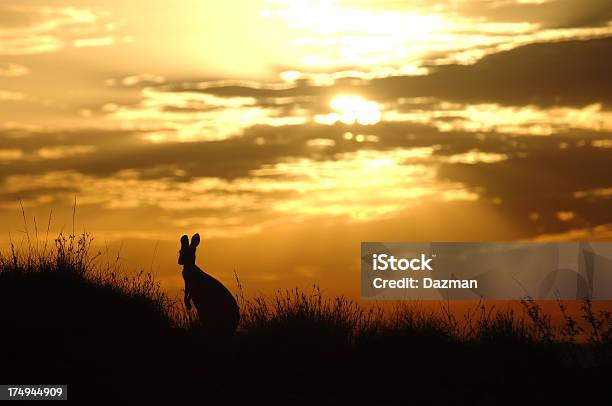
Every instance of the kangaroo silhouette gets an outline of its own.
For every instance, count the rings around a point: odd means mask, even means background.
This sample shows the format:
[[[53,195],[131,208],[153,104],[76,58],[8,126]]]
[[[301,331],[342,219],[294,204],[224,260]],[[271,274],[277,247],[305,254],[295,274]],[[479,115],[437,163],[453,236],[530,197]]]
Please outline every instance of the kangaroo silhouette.
[[[200,242],[200,236],[196,233],[192,237],[190,245],[188,235],[183,235],[180,240],[181,248],[179,253],[178,264],[183,266],[182,275],[185,283],[184,300],[187,309],[191,310],[191,301],[195,305],[199,318],[203,326],[209,334],[217,336],[231,335],[235,332],[240,318],[239,308],[235,299],[228,289],[220,282],[210,275],[204,272],[195,264],[196,250]]]

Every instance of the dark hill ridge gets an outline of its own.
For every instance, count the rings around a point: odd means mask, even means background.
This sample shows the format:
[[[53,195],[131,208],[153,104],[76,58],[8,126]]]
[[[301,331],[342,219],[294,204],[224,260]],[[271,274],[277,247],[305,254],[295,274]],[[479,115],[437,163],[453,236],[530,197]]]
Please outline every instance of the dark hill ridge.
[[[0,321],[3,325],[1,343],[6,350],[2,360],[2,382],[40,383],[74,382],[73,391],[85,395],[79,387],[121,391],[120,386],[139,376],[148,381],[167,374],[162,372],[173,366],[161,357],[159,349],[164,348],[172,337],[172,332],[165,317],[156,312],[145,300],[124,295],[106,286],[101,286],[77,274],[59,271],[25,273],[3,272],[0,277]]]
[[[243,318],[240,331],[231,341],[211,342],[199,327],[185,324],[184,313],[159,290],[159,286],[148,276],[125,277],[94,270],[84,249],[80,252],[60,239],[56,252],[27,258],[0,257],[1,382],[13,383],[68,383],[70,399],[165,401],[178,399],[232,403],[281,401],[302,404],[366,401],[383,404],[404,402],[489,404],[500,398],[507,402],[544,401],[595,396],[606,391],[610,368],[609,324],[600,326],[597,345],[571,344],[576,334],[555,335],[545,317],[536,314],[531,325],[510,312],[479,308],[467,330],[448,314],[432,314],[413,306],[402,306],[384,317],[375,309],[368,311],[346,298],[324,298],[316,288],[311,294],[297,291],[278,292],[272,299],[241,300]],[[528,312],[537,313],[537,304],[527,303]]]

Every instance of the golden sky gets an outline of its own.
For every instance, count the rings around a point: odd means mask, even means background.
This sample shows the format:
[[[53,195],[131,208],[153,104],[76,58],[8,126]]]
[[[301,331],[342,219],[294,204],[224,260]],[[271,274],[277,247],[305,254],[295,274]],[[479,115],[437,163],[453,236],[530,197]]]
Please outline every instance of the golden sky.
[[[51,212],[51,235],[72,229],[72,205],[77,200],[77,231],[90,231],[105,254],[115,258],[120,247],[124,267],[153,269],[170,291],[181,284],[176,257],[180,235],[201,232],[200,266],[231,285],[235,269],[249,293],[318,282],[324,290],[354,294],[358,291],[359,241],[454,241],[538,239],[545,240],[608,239],[612,238],[612,135],[612,4],[606,0],[512,0],[380,1],[230,0],[216,3],[193,0],[162,1],[76,0],[8,0],[0,3],[0,236],[3,250],[11,238],[20,245],[24,238],[20,201],[26,210],[28,230],[45,230]]]

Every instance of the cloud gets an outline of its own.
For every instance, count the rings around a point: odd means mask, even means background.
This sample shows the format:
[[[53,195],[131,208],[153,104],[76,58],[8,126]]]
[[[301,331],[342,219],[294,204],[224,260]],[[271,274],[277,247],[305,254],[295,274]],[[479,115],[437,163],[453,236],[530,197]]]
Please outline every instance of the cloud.
[[[0,62],[0,77],[17,77],[26,75],[29,73],[29,69],[22,65],[11,63]]]
[[[340,80],[329,86],[318,86],[305,83],[290,85],[228,82],[160,83],[163,79],[149,74],[128,76],[121,80],[129,85],[142,86],[140,102],[127,105],[107,104],[98,112],[109,124],[139,130],[144,144],[133,148],[153,154],[163,165],[172,164],[175,156],[192,157],[204,145],[207,151],[232,151],[231,165],[218,161],[215,156],[207,159],[209,175],[224,176],[233,171],[239,176],[255,167],[241,160],[250,148],[258,147],[251,161],[261,164],[285,156],[301,156],[304,150],[316,150],[323,156],[347,146],[342,134],[349,132],[367,144],[382,137],[381,147],[393,136],[389,131],[405,131],[421,124],[417,131],[438,132],[495,133],[513,135],[553,135],[573,130],[612,131],[612,114],[609,109],[612,81],[608,78],[609,60],[600,56],[612,51],[612,38],[531,45],[487,57],[474,65],[467,66],[447,65],[423,77],[397,77],[369,80]],[[190,146],[179,146],[180,142],[191,142]],[[133,163],[149,159],[135,157]],[[121,165],[109,164],[110,171]],[[604,146],[606,139],[596,141]],[[165,148],[169,157],[163,156]]]
[[[112,37],[95,35],[106,34],[114,30],[112,24],[108,24],[110,18],[105,13],[97,12],[88,9],[69,7],[59,7],[28,5],[1,4],[0,9],[0,55],[22,55],[35,54],[56,51],[71,45],[75,47],[97,45],[112,45]]]
[[[488,56],[473,65],[465,66],[443,66],[433,73],[424,77],[399,77],[373,80],[363,89],[375,97],[386,98],[404,96],[430,96],[463,102],[477,103],[494,101],[501,104],[516,105],[532,104],[541,106],[562,105],[583,105],[600,102],[608,104],[612,102],[612,82],[608,73],[612,68],[612,59],[605,57],[612,52],[612,37],[600,39],[533,44]]]
[[[305,82],[287,83],[261,83],[229,81],[161,83],[163,78],[148,74],[128,76],[120,81],[130,86],[144,86],[141,91],[142,101],[127,105],[107,104],[99,112],[110,124],[147,131],[146,139],[152,143],[171,144],[176,142],[221,141],[254,133],[249,129],[275,127],[279,132],[305,128],[319,128],[311,124],[324,124],[331,127],[346,125],[346,130],[370,142],[384,126],[376,125],[386,123],[418,123],[442,132],[454,131],[475,133],[492,132],[513,135],[548,135],[574,130],[612,131],[612,114],[609,109],[612,85],[608,72],[612,70],[612,63],[603,56],[612,53],[612,38],[534,44],[488,56],[471,66],[442,65],[423,77],[403,76],[378,79],[339,79],[333,85],[319,86]],[[264,136],[249,140],[254,144],[271,142]],[[321,131],[319,139],[336,142]]]
[[[275,1],[263,14],[274,23],[284,26],[291,49],[287,51],[290,61],[278,65],[314,72],[317,77],[321,71],[359,71],[360,76],[379,77],[427,73],[428,66],[453,63],[470,64],[487,55],[534,42],[582,38],[612,34],[611,5],[605,0],[561,0],[539,1],[485,0],[453,0],[439,1],[419,0],[407,2],[367,2],[350,0],[339,2],[307,2]]]
[[[382,120],[396,122],[417,122],[434,126],[441,131],[467,131],[476,133],[493,131],[513,135],[549,135],[573,129],[600,131],[612,131],[612,112],[603,108],[601,104],[592,104],[581,108],[577,107],[553,107],[543,108],[532,105],[522,106],[506,106],[493,103],[475,104],[452,103],[435,99],[421,102],[400,98],[397,103],[390,104],[387,111],[383,113]],[[605,140],[597,141],[601,146],[605,146]]]
[[[445,0],[433,2],[426,0],[414,0],[408,3],[397,2],[389,5],[398,9],[416,10],[425,13],[430,12],[453,13],[464,17],[477,18],[498,22],[527,22],[537,24],[546,27],[583,27],[604,25],[612,19],[612,6],[608,0],[458,0]],[[356,0],[354,6],[362,6],[363,2]],[[349,5],[353,2],[349,0],[345,3]]]
[[[261,102],[266,99],[280,98],[313,97],[329,100],[337,94],[348,93],[359,94],[379,102],[384,102],[401,98],[432,97],[443,100],[465,103],[497,103],[502,105],[573,106],[583,106],[595,103],[612,104],[612,81],[609,74],[612,69],[612,59],[606,57],[612,53],[612,37],[594,39],[536,43],[486,56],[472,65],[444,65],[433,68],[431,74],[419,76],[393,76],[368,80],[352,79],[336,80],[333,85],[317,86],[303,81],[291,86],[253,86],[248,84],[208,82],[197,84],[178,84],[161,87],[159,91],[200,93],[227,98],[254,98]]]
[[[277,218],[296,222],[314,218],[342,218],[349,222],[393,220],[397,214],[424,202],[441,208],[486,204],[532,232],[558,232],[612,222],[608,213],[610,181],[605,171],[610,160],[612,134],[610,60],[612,37],[577,41],[543,42],[486,55],[473,64],[430,65],[426,75],[407,75],[382,78],[363,76],[352,78],[333,77],[330,82],[310,83],[307,75],[278,83],[262,83],[217,81],[168,83],[165,77],[149,73],[115,76],[99,104],[88,101],[86,108],[91,119],[105,122],[106,130],[37,131],[11,128],[0,131],[0,199],[7,208],[21,198],[30,205],[64,204],[78,193],[81,204],[107,212],[144,212],[154,206],[156,219],[168,226],[200,225],[222,234],[224,229],[233,228],[231,235],[259,232],[266,223]],[[336,112],[338,119],[320,125],[314,118]],[[8,89],[0,97],[12,102],[24,95]],[[210,220],[225,214],[232,220],[220,225]],[[335,109],[333,100],[344,94],[344,106]],[[374,113],[376,120],[359,120],[359,115]],[[80,39],[106,38],[89,33]]]
[[[24,152],[19,149],[0,149],[0,160],[5,161],[12,161],[19,160],[23,158],[23,153]]]
[[[468,16],[483,16],[490,20],[511,22],[516,21],[525,21],[539,24],[545,27],[554,28],[585,27],[591,27],[607,25],[612,19],[612,4],[606,0],[559,0],[537,1],[505,1],[495,0],[493,1],[467,2],[459,3],[457,7],[459,12]]]
[[[95,147],[90,145],[69,145],[71,146],[66,146],[47,148],[42,148],[37,151],[37,156],[43,159],[61,159],[66,158],[71,156],[92,154],[95,150]]]
[[[342,218],[346,222],[360,222],[394,218],[412,207],[428,203],[453,207],[471,203],[495,207],[519,226],[536,234],[611,223],[608,191],[612,187],[607,171],[611,148],[602,147],[601,141],[612,139],[612,132],[567,129],[545,136],[527,136],[498,133],[488,128],[487,133],[453,130],[441,131],[434,126],[410,121],[384,122],[371,126],[305,124],[279,127],[260,125],[247,128],[241,136],[211,141],[150,143],[146,131],[59,131],[34,132],[22,129],[4,130],[0,135],[6,159],[0,165],[0,199],[4,208],[13,208],[20,197],[28,205],[66,205],[78,194],[80,205],[97,207],[102,211],[142,211],[155,206],[157,221],[164,216],[163,227],[205,226],[220,236],[237,236],[241,233],[257,233],[270,221],[304,221],[308,219]],[[233,225],[213,224],[208,219],[234,217]],[[572,217],[559,218],[558,212],[572,212]]]
[[[90,129],[88,130],[46,130],[24,127],[0,129],[0,143],[3,147],[12,149],[16,148],[21,150],[26,154],[32,154],[41,149],[46,148],[67,148],[77,145],[84,145],[103,148],[114,145],[120,148],[126,145],[132,145],[136,143],[141,135],[133,131],[124,131],[118,130],[110,131]]]
[[[106,80],[105,83],[108,86],[115,86],[119,83],[124,86],[137,86],[158,85],[166,82],[166,78],[161,75],[156,75],[152,73],[141,73],[137,75],[132,75],[126,76],[120,79],[111,78]]]
[[[539,232],[556,233],[572,228],[594,227],[599,225],[612,223],[612,214],[609,210],[610,196],[606,191],[612,187],[606,164],[612,157],[609,150],[593,147],[586,143],[580,142],[573,136],[566,136],[565,142],[570,141],[570,145],[563,148],[555,148],[555,144],[559,144],[561,140],[555,137],[522,138],[524,154],[515,154],[511,158],[492,164],[481,163],[473,164],[441,164],[439,174],[442,179],[463,182],[469,189],[474,188],[480,191],[482,198],[498,202],[500,209],[519,222],[530,222]]]
[[[0,102],[7,101],[21,101],[26,99],[27,97],[23,93],[5,90],[0,89]]]
[[[302,114],[296,114],[283,106],[257,105],[255,99],[250,97],[237,97],[231,98],[219,97],[201,92],[166,91],[161,87],[145,87],[142,91],[142,101],[135,105],[122,106],[113,104],[102,107],[106,119],[110,122],[133,126],[137,128],[145,127],[158,130],[150,140],[158,142],[209,140],[220,140],[239,135],[244,129],[258,124],[278,126],[307,122]]]
[[[299,218],[342,217],[352,221],[363,221],[389,216],[409,206],[429,201],[471,201],[476,199],[476,194],[468,192],[457,182],[437,182],[435,171],[426,166],[431,148],[406,150],[398,149],[386,151],[362,150],[335,156],[331,161],[309,158],[285,159],[278,163],[262,165],[245,176],[230,179],[202,176],[184,181],[179,180],[180,171],[175,170],[176,177],[159,174],[154,178],[141,177],[142,171],[126,169],[116,172],[111,176],[94,176],[69,170],[58,171],[49,170],[44,173],[11,175],[3,179],[0,200],[7,201],[7,207],[16,204],[10,200],[23,194],[28,205],[51,200],[60,203],[68,201],[71,195],[78,194],[80,205],[98,205],[108,210],[129,209],[151,206],[171,212],[223,212],[225,218],[232,213],[240,217],[260,213],[258,222],[281,217],[294,221]],[[180,217],[173,222],[179,225],[184,225]],[[49,185],[58,189],[52,194]],[[211,229],[216,225],[208,223]]]
[[[77,39],[73,41],[73,46],[76,48],[94,47],[105,46],[113,45],[115,41],[113,37],[107,36],[106,37],[90,38],[85,38]]]

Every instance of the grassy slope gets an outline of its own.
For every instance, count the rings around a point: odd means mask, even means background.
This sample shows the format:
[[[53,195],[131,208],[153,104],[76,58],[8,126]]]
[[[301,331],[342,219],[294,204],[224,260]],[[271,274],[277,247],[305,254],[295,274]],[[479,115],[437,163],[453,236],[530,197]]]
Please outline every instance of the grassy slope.
[[[330,403],[334,401],[367,400],[382,403],[419,399],[429,403],[490,403],[494,399],[525,401],[563,399],[574,395],[581,399],[605,391],[609,370],[610,326],[608,314],[585,313],[595,327],[589,335],[594,344],[571,344],[581,331],[569,317],[561,330],[554,330],[535,303],[526,303],[527,320],[509,312],[492,312],[480,306],[469,323],[459,323],[450,313],[427,313],[413,306],[398,307],[394,313],[385,315],[375,309],[366,310],[343,298],[323,298],[317,290],[309,294],[296,291],[280,292],[272,299],[241,300],[243,317],[240,331],[230,343],[209,342],[197,325],[188,325],[183,309],[165,296],[149,275],[121,276],[109,269],[97,270],[88,253],[88,238],[60,237],[53,251],[33,249],[22,257],[12,252],[0,258],[0,310],[2,361],[1,383],[69,383],[71,398],[97,393],[96,397],[157,399],[178,397],[232,401],[281,399],[286,401]]]

